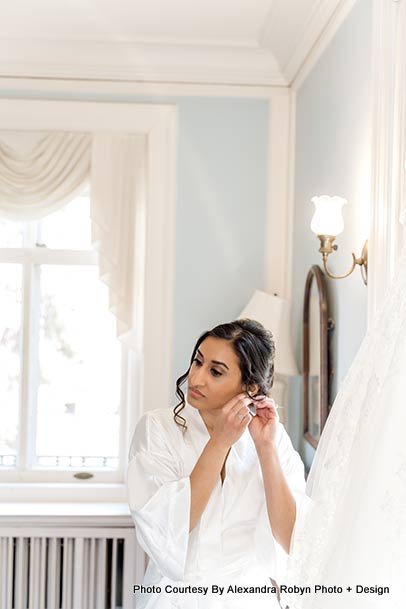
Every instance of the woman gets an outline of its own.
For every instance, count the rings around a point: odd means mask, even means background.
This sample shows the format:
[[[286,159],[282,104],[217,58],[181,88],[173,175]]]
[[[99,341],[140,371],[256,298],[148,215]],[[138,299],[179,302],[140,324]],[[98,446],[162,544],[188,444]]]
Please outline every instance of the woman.
[[[277,592],[270,579],[277,577],[289,547],[296,514],[296,499],[301,497],[305,486],[303,465],[278,417],[274,402],[268,396],[273,382],[275,349],[271,334],[258,322],[246,319],[220,325],[200,336],[194,348],[189,368],[176,382],[179,401],[174,410],[163,408],[146,413],[138,423],[131,447],[128,471],[128,498],[139,542],[150,558],[143,584],[137,595],[137,608],[215,608],[278,607]],[[180,387],[188,380],[187,401]],[[255,403],[256,415],[248,406]]]

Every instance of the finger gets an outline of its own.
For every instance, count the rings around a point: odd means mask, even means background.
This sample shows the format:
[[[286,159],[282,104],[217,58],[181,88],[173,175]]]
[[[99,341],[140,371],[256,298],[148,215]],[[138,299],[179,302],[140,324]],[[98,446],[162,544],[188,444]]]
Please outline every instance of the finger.
[[[235,396],[225,404],[224,408],[228,411],[231,411],[245,396],[245,394],[244,393],[240,393]]]
[[[268,398],[266,396],[262,394],[258,394],[252,398],[252,400],[248,406],[250,410],[250,414],[254,417],[257,413],[257,408],[261,407],[262,402]]]
[[[236,413],[236,416],[240,418],[245,415],[250,413],[250,411],[247,405],[244,405],[243,407],[239,409]]]
[[[241,406],[248,406],[252,401],[252,399],[244,395],[235,402],[230,409],[231,413],[233,411],[238,412],[241,408]]]
[[[236,412],[233,415],[238,422],[242,421],[244,419],[248,416],[251,420],[250,412],[247,406],[244,406],[241,408]]]
[[[264,404],[262,403],[276,404],[275,400],[272,398],[267,396],[263,396],[259,401],[259,403]]]
[[[258,416],[263,419],[269,420],[273,419],[276,420],[280,419],[276,409],[272,407],[264,407],[262,408],[257,408],[257,416]]]
[[[277,411],[277,406],[273,399],[267,398],[266,399],[261,401],[257,403],[257,408],[260,409],[269,409]]]
[[[248,413],[240,417],[239,418],[239,424],[242,426],[247,425],[251,422],[252,418],[249,413]]]

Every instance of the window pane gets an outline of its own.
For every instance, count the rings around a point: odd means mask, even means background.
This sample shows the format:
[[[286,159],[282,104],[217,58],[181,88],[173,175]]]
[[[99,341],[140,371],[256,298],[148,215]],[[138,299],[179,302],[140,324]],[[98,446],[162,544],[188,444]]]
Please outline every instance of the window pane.
[[[119,425],[121,366],[121,346],[116,337],[116,319],[108,310],[108,289],[98,278],[98,268],[94,266],[64,266],[42,265],[40,277],[41,291],[41,311],[39,333],[39,366],[40,372],[37,411],[37,436],[36,441],[38,464],[50,467],[56,466],[73,467],[116,467],[119,449]]]
[[[22,247],[23,243],[24,226],[22,222],[13,221],[2,218],[0,218],[0,248],[13,248]]]
[[[88,195],[80,195],[73,200],[68,204],[59,210],[43,218],[40,223],[40,242],[49,248],[56,249],[81,249],[79,250],[91,249],[90,199]]]
[[[0,422],[0,465],[6,466],[15,465],[16,461],[18,434],[19,393],[20,363],[21,310],[22,302],[22,267],[18,264],[11,264],[1,263],[0,268]]]

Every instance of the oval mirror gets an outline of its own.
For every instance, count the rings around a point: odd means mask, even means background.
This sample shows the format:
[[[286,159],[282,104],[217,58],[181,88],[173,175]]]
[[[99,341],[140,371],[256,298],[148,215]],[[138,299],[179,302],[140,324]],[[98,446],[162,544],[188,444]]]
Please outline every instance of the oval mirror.
[[[313,265],[306,278],[303,314],[303,401],[304,417],[303,434],[305,438],[312,446],[316,448],[329,413],[329,325],[327,292],[324,274],[318,265]]]

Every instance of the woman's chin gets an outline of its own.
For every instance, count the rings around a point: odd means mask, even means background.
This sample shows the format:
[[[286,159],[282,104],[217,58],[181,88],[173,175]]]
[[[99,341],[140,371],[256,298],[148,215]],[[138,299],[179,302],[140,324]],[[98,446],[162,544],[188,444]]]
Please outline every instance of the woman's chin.
[[[192,405],[196,405],[199,404],[199,397],[195,396],[189,391],[188,391],[187,395],[187,399],[188,403]]]
[[[193,398],[189,399],[188,398],[187,402],[190,407],[196,410],[201,410],[201,406],[199,404],[197,400],[193,400]]]

